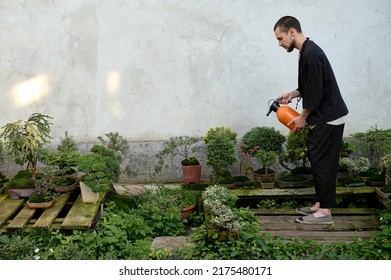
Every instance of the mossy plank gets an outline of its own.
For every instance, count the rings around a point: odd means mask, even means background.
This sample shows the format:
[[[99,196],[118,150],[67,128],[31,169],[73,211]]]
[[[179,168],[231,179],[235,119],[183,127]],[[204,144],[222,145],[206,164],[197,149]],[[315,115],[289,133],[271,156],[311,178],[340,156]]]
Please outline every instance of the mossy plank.
[[[7,198],[8,196],[8,192],[6,191],[5,193],[1,194],[0,195],[0,202],[1,202]]]
[[[100,206],[106,195],[106,193],[100,193],[98,201],[94,203],[84,203],[80,194],[77,199],[68,213],[64,220],[62,224],[62,228],[67,229],[86,229],[91,227],[100,208]]]
[[[302,240],[311,240],[321,242],[327,242],[346,241],[348,242],[353,240],[356,238],[366,239],[370,239],[374,235],[375,231],[353,231],[345,232],[321,231],[323,230],[315,231],[306,231],[308,232],[283,230],[284,231],[260,231],[260,234],[267,234],[273,236],[292,238]]]
[[[6,199],[0,203],[0,227],[6,222],[7,222],[14,213],[23,205],[24,201],[23,199]]]
[[[12,219],[7,227],[7,229],[23,229],[33,216],[35,214],[36,210],[37,209],[30,209],[26,204],[23,208],[17,215],[14,219]]]
[[[333,215],[369,215],[374,214],[376,213],[376,209],[368,208],[334,208],[332,211]],[[251,209],[252,212],[256,215],[300,215],[294,210],[296,209],[264,209],[261,208],[257,209]]]
[[[50,227],[53,222],[63,207],[66,203],[70,196],[70,194],[68,193],[62,193],[57,199],[57,200],[50,208],[46,209],[38,219],[34,225],[34,227]]]
[[[280,189],[282,188],[266,189],[262,189],[258,188],[252,189],[231,189],[230,191],[234,194],[239,197],[258,197],[256,198],[263,197],[312,197],[316,194],[313,186],[308,188],[288,188]],[[375,193],[375,188],[366,186],[362,187],[342,187],[338,186],[336,189],[336,194],[340,196],[349,195],[355,195],[368,194]]]

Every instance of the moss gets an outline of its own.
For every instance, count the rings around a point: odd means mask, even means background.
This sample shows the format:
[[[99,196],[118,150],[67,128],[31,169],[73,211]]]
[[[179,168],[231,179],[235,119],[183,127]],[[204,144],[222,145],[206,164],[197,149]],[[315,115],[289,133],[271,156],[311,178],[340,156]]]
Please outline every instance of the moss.
[[[52,201],[53,197],[45,193],[33,193],[29,198],[29,202],[34,203],[40,203]]]
[[[391,186],[389,185],[385,185],[387,186],[383,186],[380,190],[385,193],[391,193]]]
[[[7,186],[10,188],[34,188],[35,186],[36,181],[33,179],[32,178],[32,174],[30,171],[26,170],[21,170],[12,178],[7,182]]]

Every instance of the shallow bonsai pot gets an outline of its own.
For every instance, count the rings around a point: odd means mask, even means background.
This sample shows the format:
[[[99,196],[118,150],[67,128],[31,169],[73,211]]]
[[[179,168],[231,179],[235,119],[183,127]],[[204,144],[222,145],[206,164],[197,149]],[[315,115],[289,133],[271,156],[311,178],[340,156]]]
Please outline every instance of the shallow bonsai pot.
[[[31,196],[34,192],[35,193],[39,191],[34,187],[30,188],[8,188],[11,199],[27,198]]]
[[[283,181],[279,179],[276,179],[275,181],[278,187],[281,188],[306,188],[310,186],[310,179],[307,179],[307,177],[304,181],[300,181],[296,182],[292,181]]]

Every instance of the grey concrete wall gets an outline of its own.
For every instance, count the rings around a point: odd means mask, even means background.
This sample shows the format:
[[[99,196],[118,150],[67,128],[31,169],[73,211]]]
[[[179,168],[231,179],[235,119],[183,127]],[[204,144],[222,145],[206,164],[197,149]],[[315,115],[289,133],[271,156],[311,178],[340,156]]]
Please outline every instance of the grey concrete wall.
[[[391,44],[391,19],[389,15],[391,2],[386,0],[321,0],[317,1],[267,0],[191,0],[177,1],[138,0],[96,1],[90,0],[44,1],[1,0],[0,5],[0,125],[19,119],[24,119],[35,111],[54,116],[53,135],[54,145],[66,131],[81,143],[98,142],[96,137],[112,131],[118,132],[134,144],[134,161],[143,166],[151,165],[154,152],[161,142],[171,136],[188,135],[203,136],[210,127],[223,126],[232,128],[240,136],[255,126],[272,126],[286,134],[286,130],[273,116],[265,117],[268,101],[283,92],[295,88],[297,83],[297,52],[289,54],[277,46],[272,29],[277,19],[286,14],[294,15],[301,20],[304,33],[323,48],[332,64],[341,89],[350,110],[345,136],[358,131],[363,131],[375,125],[381,128],[389,128],[390,111],[391,61],[388,49]]]

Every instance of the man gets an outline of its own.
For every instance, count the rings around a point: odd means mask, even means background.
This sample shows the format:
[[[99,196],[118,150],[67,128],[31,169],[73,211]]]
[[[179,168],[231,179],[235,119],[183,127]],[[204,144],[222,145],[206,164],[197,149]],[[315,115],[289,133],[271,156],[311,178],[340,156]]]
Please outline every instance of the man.
[[[300,22],[292,16],[285,16],[278,20],[274,27],[275,36],[280,46],[290,52],[297,48],[299,52],[298,88],[290,92],[282,94],[280,103],[286,104],[294,98],[303,98],[303,108],[301,114],[290,122],[295,124],[294,131],[298,131],[308,123],[310,130],[308,140],[308,154],[313,172],[316,197],[315,205],[296,209],[301,214],[306,215],[296,219],[298,223],[313,224],[333,224],[331,209],[335,207],[336,177],[346,115],[348,114],[348,109],[342,97],[330,63],[322,49],[302,33]]]

